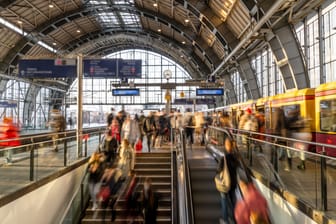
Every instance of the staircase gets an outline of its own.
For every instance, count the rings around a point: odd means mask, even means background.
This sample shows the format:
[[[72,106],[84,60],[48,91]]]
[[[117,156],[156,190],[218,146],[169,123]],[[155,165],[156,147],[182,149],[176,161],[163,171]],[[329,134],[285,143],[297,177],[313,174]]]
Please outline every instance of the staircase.
[[[140,189],[142,189],[143,183],[146,177],[150,177],[152,180],[152,184],[153,190],[159,194],[159,203],[157,213],[157,224],[167,224],[172,222],[171,211],[171,194],[172,196],[171,187],[171,153],[139,153],[136,155],[135,166],[135,172],[136,176],[139,180],[140,185]],[[103,219],[103,212],[106,212],[105,221],[107,223],[109,223],[111,219],[111,209],[100,209],[92,210],[92,206],[91,201],[89,207],[85,210],[85,215],[81,222],[86,224],[93,223],[102,223]],[[125,208],[126,201],[125,201],[124,197],[120,197],[116,203],[116,220],[112,223],[128,223],[127,212]],[[137,217],[134,221],[137,223],[142,221],[142,217]]]

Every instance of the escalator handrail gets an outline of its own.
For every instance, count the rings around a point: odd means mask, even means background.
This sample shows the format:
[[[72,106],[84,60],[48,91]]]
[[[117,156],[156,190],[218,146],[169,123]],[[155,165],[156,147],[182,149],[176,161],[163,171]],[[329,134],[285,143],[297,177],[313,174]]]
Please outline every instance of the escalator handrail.
[[[182,153],[183,169],[185,177],[184,190],[184,192],[187,198],[186,199],[186,204],[185,202],[186,209],[185,207],[186,215],[186,219],[187,217],[186,223],[190,224],[194,224],[195,220],[194,219],[194,214],[193,201],[192,194],[190,177],[190,173],[188,161],[186,154],[186,137],[185,132],[182,128],[180,131],[180,133],[182,137]]]

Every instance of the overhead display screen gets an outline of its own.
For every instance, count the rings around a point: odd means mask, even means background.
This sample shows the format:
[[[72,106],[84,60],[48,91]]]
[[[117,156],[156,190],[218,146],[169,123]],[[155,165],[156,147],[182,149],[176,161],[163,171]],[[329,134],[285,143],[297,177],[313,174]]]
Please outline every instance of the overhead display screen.
[[[199,96],[220,96],[224,95],[224,89],[222,88],[200,88],[196,89],[196,95]]]
[[[27,78],[46,78],[75,77],[77,76],[77,66],[76,59],[66,59],[58,58],[56,59],[23,59],[19,60],[19,76]]]
[[[136,88],[134,89],[113,89],[112,91],[112,95],[115,96],[139,96],[140,94],[140,90]]]
[[[83,60],[84,68],[84,76],[86,77],[99,78],[116,78],[117,76],[117,59],[85,59]]]
[[[119,59],[118,61],[119,77],[122,78],[141,78],[141,69],[142,61],[140,60],[129,60]]]
[[[134,60],[114,59],[83,59],[84,69],[84,77],[101,78],[141,78],[141,72],[142,60]]]

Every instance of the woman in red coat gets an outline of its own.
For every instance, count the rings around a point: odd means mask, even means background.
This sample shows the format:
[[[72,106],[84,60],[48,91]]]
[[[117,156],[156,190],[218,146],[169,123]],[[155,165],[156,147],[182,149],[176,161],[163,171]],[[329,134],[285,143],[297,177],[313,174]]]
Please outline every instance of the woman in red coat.
[[[20,145],[19,136],[19,130],[17,126],[13,123],[13,119],[9,117],[4,117],[3,123],[0,126],[0,138],[1,142],[0,143],[0,147],[13,147],[18,146]],[[8,149],[7,156],[7,162],[10,163],[12,162],[12,149]]]

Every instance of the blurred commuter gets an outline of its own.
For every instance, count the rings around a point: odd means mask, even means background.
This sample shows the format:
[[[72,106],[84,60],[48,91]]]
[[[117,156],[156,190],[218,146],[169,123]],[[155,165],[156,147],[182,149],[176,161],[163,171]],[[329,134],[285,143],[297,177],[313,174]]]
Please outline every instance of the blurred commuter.
[[[236,172],[237,168],[239,165],[238,158],[237,158],[235,153],[234,152],[235,142],[233,142],[227,135],[224,141],[225,153],[224,155],[226,159],[222,158],[219,162],[219,163],[217,171],[219,173],[225,170],[225,163],[226,161],[226,166],[229,172],[230,180],[230,187],[228,190],[222,191],[216,185],[216,187],[220,194],[221,198],[222,217],[225,224],[226,223],[234,223],[234,214],[233,212],[235,207],[236,201],[236,195],[235,191],[237,186],[237,176]]]
[[[90,195],[93,202],[92,210],[93,209],[94,210],[98,208],[98,204],[97,195],[99,193],[101,186],[101,178],[103,174],[104,170],[104,163],[105,159],[103,153],[95,152],[94,152],[90,158],[88,164],[88,172],[89,174],[88,183]]]
[[[138,121],[135,120],[134,117],[129,114],[127,114],[126,119],[123,123],[121,130],[121,139],[127,139],[129,143],[133,148],[135,144],[140,138],[140,131]]]
[[[69,129],[72,129],[73,127],[73,121],[72,117],[69,117],[68,119]]]
[[[115,137],[109,136],[109,134],[105,134],[105,136],[104,143],[102,152],[103,151],[106,157],[106,162],[108,162],[112,164],[116,161],[118,154],[119,143]]]
[[[219,118],[219,126],[223,128],[230,128],[228,129],[232,128],[232,124],[229,113],[228,112],[224,112],[224,114],[223,112]]]
[[[119,149],[119,156],[118,167],[122,170],[123,174],[123,177],[125,177],[129,176],[134,168],[135,158],[135,153],[133,147],[132,147],[127,139],[123,139]]]
[[[123,178],[122,177],[122,171],[118,168],[105,168],[103,176],[102,174],[101,180],[102,186],[107,187],[108,187],[109,191],[108,189],[107,195],[100,198],[102,207],[104,209],[106,209],[109,205],[111,209],[111,219],[112,223],[115,220],[116,216],[116,212],[114,207],[117,200],[117,194],[122,184],[125,179]],[[103,210],[103,221],[105,221],[105,216],[106,210]],[[101,187],[101,191],[105,189]]]
[[[248,178],[244,170],[238,168],[238,178],[239,188],[242,195],[242,198],[237,201],[234,211],[235,218],[237,224],[269,224],[271,223],[269,214],[269,210],[266,199],[263,196],[256,188],[252,181],[248,179]]]
[[[272,108],[273,113],[270,119],[271,119],[270,133],[267,133],[274,135],[283,137],[287,137],[287,132],[285,120],[285,116],[283,108],[279,107],[274,107],[276,108]],[[276,171],[277,169],[278,171],[278,152],[280,155],[279,160],[283,160],[285,157],[285,151],[287,151],[287,159],[286,168],[284,169],[288,170],[291,169],[292,163],[291,155],[290,155],[289,151],[283,149],[283,147],[275,146],[271,148],[271,161]],[[274,143],[285,146],[287,146],[287,142],[283,140],[279,139],[276,139]]]
[[[156,224],[157,222],[157,218],[158,200],[158,196],[156,192],[152,189],[152,183],[151,179],[147,177],[144,182],[143,187],[142,193],[141,194],[140,201],[141,205],[140,206],[144,219],[144,224]]]
[[[59,132],[64,132],[66,127],[66,124],[64,116],[62,115],[60,110],[56,109],[53,109],[50,114],[50,119],[48,123],[49,126],[54,133],[52,136],[53,146],[53,150],[58,151],[58,146]]]
[[[255,134],[251,134],[251,132],[257,132],[258,130],[258,121],[253,113],[251,108],[246,108],[245,111],[244,115],[240,118],[239,127],[240,130],[243,130],[241,139],[242,143],[242,144],[245,148],[247,152],[247,156],[251,161],[252,154],[252,150],[251,146],[252,140],[250,139],[256,137],[256,135]]]
[[[162,144],[162,142],[166,140],[165,138],[168,134],[169,133],[170,123],[167,117],[166,118],[166,114],[164,111],[160,111],[162,112],[157,113],[157,116],[155,120],[155,125],[156,131],[155,136],[155,140],[153,140],[154,147],[156,148],[160,148]]]
[[[261,141],[265,141],[265,136],[262,134],[265,134],[265,116],[263,112],[259,111],[258,110],[255,114],[255,116],[258,122],[258,132],[260,133],[262,133],[255,137]],[[256,148],[259,148],[259,152],[261,152],[263,151],[262,147],[263,143],[256,141],[255,146],[256,144]]]
[[[10,117],[4,117],[3,121],[0,125],[0,140],[4,142],[0,142],[0,146],[1,148],[10,147],[20,146],[19,136],[19,128],[13,123],[13,119]],[[10,164],[11,162],[12,164],[12,149],[8,149],[6,153],[6,162]]]
[[[203,129],[205,121],[204,118],[203,112],[196,112],[195,115],[195,136],[198,143],[200,144],[204,143]]]
[[[111,124],[114,117],[115,119],[115,113],[114,108],[111,108],[111,110],[107,117],[107,126],[109,127]]]
[[[310,125],[310,121],[300,116],[300,114],[299,110],[294,110],[289,112],[289,115],[287,119],[287,128],[289,137],[295,139],[305,141],[311,141],[312,139],[312,135]],[[306,143],[298,142],[294,141],[291,145],[295,148],[300,150],[300,159],[301,161],[297,168],[301,170],[305,170],[305,151],[307,151],[310,144]]]
[[[139,116],[137,114],[138,118],[138,121],[140,133],[140,138],[142,142],[143,140],[143,138],[145,134],[143,129],[144,125],[145,118],[146,118],[142,110]]]
[[[146,135],[148,151],[149,153],[151,150],[151,143],[155,130],[155,121],[154,117],[153,112],[149,112],[149,115],[144,119],[143,126],[142,130],[143,130],[145,137]]]
[[[185,129],[187,142],[191,145],[194,143],[194,133],[196,121],[195,122],[195,117],[192,113],[190,108],[187,108],[186,113],[184,116],[184,127]]]
[[[111,122],[111,125],[109,127],[110,136],[113,138],[117,138],[116,139],[119,144],[121,139],[120,132],[120,128],[119,123],[116,117],[114,117]]]

